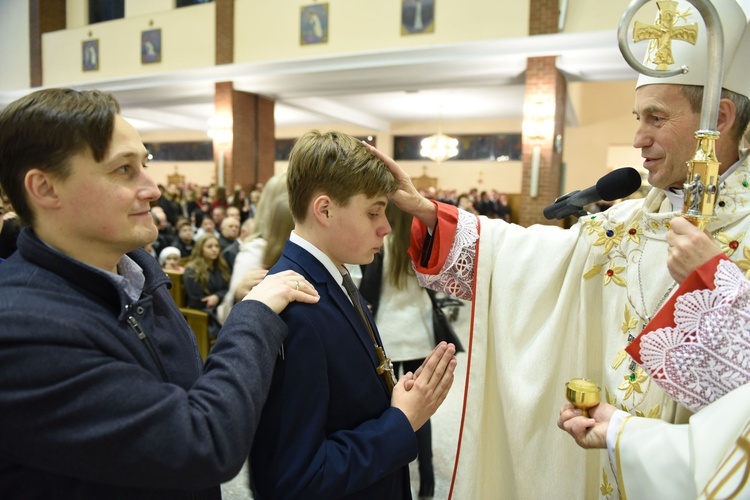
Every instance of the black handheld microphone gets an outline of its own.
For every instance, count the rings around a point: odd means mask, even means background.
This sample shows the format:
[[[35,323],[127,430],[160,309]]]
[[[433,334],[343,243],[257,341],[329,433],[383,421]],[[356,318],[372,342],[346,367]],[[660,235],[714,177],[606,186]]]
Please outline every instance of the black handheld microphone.
[[[574,191],[556,199],[554,203],[546,207],[543,212],[546,219],[562,219],[569,216],[582,216],[588,213],[582,208],[586,205],[600,201],[612,201],[629,196],[641,187],[641,176],[635,168],[628,167],[616,169],[599,179],[595,186],[578,191]]]

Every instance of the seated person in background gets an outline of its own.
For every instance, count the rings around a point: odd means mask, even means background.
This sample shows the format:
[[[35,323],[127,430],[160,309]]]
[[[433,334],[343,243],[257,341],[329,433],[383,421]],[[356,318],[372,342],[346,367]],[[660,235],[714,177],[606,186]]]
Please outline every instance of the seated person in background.
[[[486,216],[490,218],[497,218],[498,214],[494,200],[490,196],[490,194],[486,191],[482,191],[480,195],[480,199],[475,203],[475,208],[478,213],[482,215]]]
[[[262,191],[257,189],[255,189],[250,192],[249,198],[249,202],[243,210],[243,217],[249,218],[251,219],[255,218],[257,209]]]
[[[246,219],[240,226],[239,235],[234,242],[222,250],[222,255],[227,263],[231,274],[234,267],[234,264],[236,257],[240,250],[240,244],[249,237],[252,233],[254,225],[254,221],[251,219]]]
[[[230,205],[226,210],[226,217],[230,219],[230,217],[235,219],[240,223],[242,222],[240,209],[236,206],[232,206]]]
[[[158,236],[154,244],[154,249],[158,255],[161,250],[167,246],[169,246],[176,236],[176,232],[173,225],[167,220],[167,216],[163,208],[159,205],[151,207],[151,213],[157,226],[158,232]]]
[[[507,194],[503,193],[498,193],[496,201],[496,206],[498,217],[510,223],[512,218],[512,215]]]
[[[218,233],[218,230],[221,226],[222,221],[226,218],[226,207],[221,205],[213,206],[218,200],[216,199],[212,202],[211,214],[210,218],[214,221],[215,229]],[[220,191],[223,189],[220,188],[216,191]]]
[[[178,223],[177,230],[177,236],[173,241],[171,246],[178,248],[182,258],[187,258],[191,256],[194,246],[194,232],[190,222],[184,220]]]
[[[230,217],[226,217],[221,221],[220,230],[219,243],[222,251],[235,242],[239,235],[240,227],[240,223],[238,218]]]
[[[162,195],[157,202],[158,206],[163,209],[166,219],[172,227],[176,225],[179,217],[182,216],[182,210],[181,203],[182,193],[178,186],[170,182],[166,187],[160,186],[162,190]]]
[[[196,240],[205,234],[211,234],[215,236],[218,240],[220,233],[216,229],[216,224],[212,218],[208,217],[203,217],[199,227],[195,233],[194,239]]]
[[[383,354],[381,342],[372,318],[343,264],[369,264],[390,230],[384,213],[388,194],[396,189],[397,184],[385,165],[356,138],[335,132],[310,132],[297,139],[290,156],[287,186],[295,227],[278,263],[270,269],[269,275],[293,269],[306,275],[322,296],[315,309],[306,307],[288,308],[284,318],[291,334],[277,361],[272,388],[263,412],[250,462],[258,500],[284,498],[411,499],[408,464],[418,456],[415,433],[440,406],[450,388],[456,363],[454,346],[443,343],[432,352],[416,377],[409,372],[394,385],[392,367]]]
[[[44,88],[7,105],[0,113],[0,183],[25,225],[18,239],[18,250],[0,266],[0,480],[2,498],[118,499],[143,500],[221,498],[220,484],[234,477],[245,463],[270,382],[274,363],[288,329],[277,315],[291,300],[317,301],[315,291],[301,275],[293,272],[269,277],[234,308],[204,367],[192,333],[166,288],[169,281],[157,262],[140,248],[156,239],[157,231],[148,209],[160,193],[145,167],[149,155],[135,129],[119,115],[119,103],[108,93]]]
[[[180,272],[184,272],[184,267],[179,264],[181,256],[180,250],[178,248],[171,246],[167,246],[159,253],[159,263],[164,270],[172,270]]]
[[[198,207],[193,210],[193,211],[189,213],[189,218],[193,228],[194,233],[197,232],[201,225],[204,217],[205,217],[205,213],[202,209]]]
[[[218,239],[211,234],[203,234],[196,242],[190,259],[185,266],[183,277],[187,298],[187,307],[204,310],[209,313],[211,320],[209,324],[209,332],[214,338],[219,331],[219,324],[216,317],[216,308],[222,300],[228,291],[230,277],[227,264],[221,256]]]
[[[459,195],[457,202],[457,206],[461,209],[475,215],[479,215],[479,212],[475,208],[473,204],[469,195],[465,193]]]

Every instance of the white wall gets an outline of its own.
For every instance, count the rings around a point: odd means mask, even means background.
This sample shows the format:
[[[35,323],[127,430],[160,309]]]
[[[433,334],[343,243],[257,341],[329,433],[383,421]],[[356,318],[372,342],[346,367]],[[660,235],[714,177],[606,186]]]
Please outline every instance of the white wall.
[[[149,8],[145,0],[141,0],[144,4],[130,2],[125,7],[139,14],[121,19],[76,27],[44,34],[42,38],[43,50],[43,70],[45,86],[72,85],[147,74],[213,66],[215,62],[215,5],[212,3],[162,11],[164,0],[159,0]],[[141,64],[141,31],[159,28],[162,32],[162,62]],[[94,71],[82,71],[82,41],[90,39],[99,39],[99,69]],[[82,15],[81,0],[68,0],[68,6],[74,5],[77,18]]]
[[[329,30],[328,43],[300,46],[300,7],[316,3],[308,0],[291,1],[247,0],[235,0],[235,62],[295,58],[414,46],[527,36],[528,32],[529,1],[465,0],[437,0],[435,4],[435,32],[401,36],[401,0],[327,0],[329,7]]]
[[[0,0],[0,90],[12,90],[30,87],[29,6],[26,1],[18,0]]]

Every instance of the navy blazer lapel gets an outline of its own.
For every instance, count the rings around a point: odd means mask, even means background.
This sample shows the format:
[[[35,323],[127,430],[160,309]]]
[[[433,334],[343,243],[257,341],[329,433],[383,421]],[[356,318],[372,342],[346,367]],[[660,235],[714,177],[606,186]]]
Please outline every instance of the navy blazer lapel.
[[[283,250],[282,255],[302,268],[320,295],[326,294],[330,300],[344,315],[365,349],[373,363],[373,367],[377,367],[379,362],[373,346],[372,340],[366,326],[362,321],[358,313],[339,283],[328,271],[326,267],[306,250],[288,240]],[[377,335],[376,329],[368,311],[367,313],[368,319]],[[360,302],[365,306],[360,296]]]

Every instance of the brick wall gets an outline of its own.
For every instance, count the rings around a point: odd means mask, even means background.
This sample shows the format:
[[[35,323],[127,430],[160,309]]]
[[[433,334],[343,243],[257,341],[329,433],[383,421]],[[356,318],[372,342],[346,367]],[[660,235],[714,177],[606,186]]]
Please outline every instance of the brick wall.
[[[230,193],[235,183],[247,188],[259,182],[266,182],[274,173],[275,146],[274,101],[255,94],[234,90],[231,82],[220,82],[215,85],[215,103],[216,113],[232,116],[233,135],[231,146],[225,154],[225,183]],[[215,148],[215,155],[217,165],[220,152]]]
[[[537,223],[563,225],[561,221],[548,221],[543,216],[543,209],[559,195],[561,179],[562,151],[555,151],[555,139],[559,134],[562,138],[564,127],[567,85],[564,78],[556,67],[556,57],[547,57],[529,58],[527,62],[524,113],[522,194],[519,200],[519,212],[517,218],[519,225],[528,226]],[[557,33],[558,11],[558,0],[531,0],[529,27],[530,35]],[[538,180],[537,197],[531,198],[532,157],[535,146],[541,149],[541,159]]]

